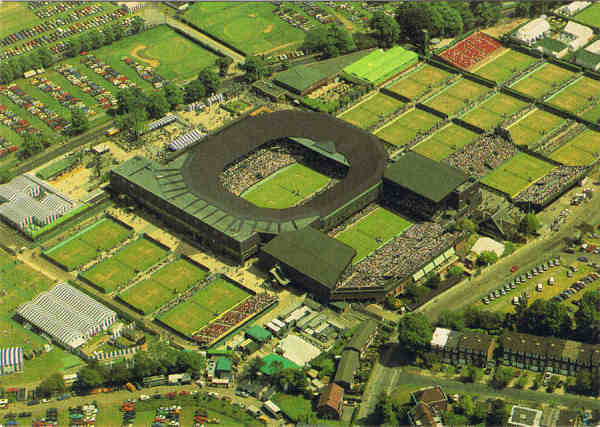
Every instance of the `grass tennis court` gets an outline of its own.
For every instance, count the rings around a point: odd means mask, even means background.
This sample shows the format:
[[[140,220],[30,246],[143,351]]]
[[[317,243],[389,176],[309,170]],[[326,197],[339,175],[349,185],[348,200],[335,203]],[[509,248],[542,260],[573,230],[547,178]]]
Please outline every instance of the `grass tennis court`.
[[[400,146],[406,144],[420,132],[426,131],[432,127],[442,119],[421,109],[413,109],[398,118],[388,125],[376,132],[377,136],[393,145]]]
[[[584,166],[590,164],[600,157],[600,133],[597,132],[590,129],[587,129],[572,139],[564,145],[552,153],[549,157],[554,160],[569,166]]]
[[[156,244],[145,238],[141,238],[124,247],[111,257],[100,262],[81,274],[82,277],[108,293],[125,284],[135,277],[138,273],[146,270],[168,255],[168,250]]]
[[[264,180],[256,184],[242,194],[242,198],[254,204],[259,207],[263,207],[277,209],[286,209],[296,205],[309,197],[324,187],[330,182],[330,178],[300,163],[296,163],[282,169]]]
[[[210,34],[249,55],[268,52],[289,44],[298,45],[303,42],[305,33],[301,29],[296,28],[284,21],[274,13],[278,8],[270,3],[253,2],[249,3],[239,2],[211,2],[207,3],[194,3],[184,15],[184,17],[198,27]],[[294,48],[289,46],[289,51]]]
[[[447,89],[425,102],[428,106],[446,114],[450,115],[456,112],[466,105],[467,100],[473,100],[491,90],[487,87],[479,84],[467,79],[463,78],[456,83],[451,85]]]
[[[512,158],[501,165],[481,180],[481,183],[505,193],[512,197],[522,191],[555,168],[554,165],[525,153],[519,153]]]
[[[558,107],[571,112],[575,112],[593,102],[594,96],[600,93],[600,81],[583,76],[574,83],[559,92],[550,98],[547,102]]]
[[[583,118],[590,121],[594,123],[600,123],[600,104],[597,104],[589,109],[583,114],[582,115]]]
[[[89,227],[78,233],[70,239],[46,251],[44,255],[62,265],[69,271],[86,264],[96,258],[100,252],[105,251],[114,247],[132,236],[133,231],[114,221],[108,218],[104,218]]]
[[[222,278],[219,278],[209,284],[204,288],[194,294],[191,298],[162,315],[158,319],[175,330],[189,337],[251,295],[247,291]]]
[[[511,49],[508,49],[501,55],[479,68],[475,73],[491,80],[493,80],[499,83],[504,81],[537,61],[537,58]]]
[[[574,16],[576,19],[587,25],[598,28],[600,27],[600,4],[596,3],[592,3],[592,4]]]
[[[336,239],[350,246],[356,250],[358,254],[353,258],[353,263],[357,263],[385,244],[394,237],[399,235],[406,231],[413,223],[396,214],[379,206],[378,208],[335,236]]]
[[[394,112],[404,105],[403,102],[385,94],[381,93],[377,93],[376,95],[370,98],[338,117],[361,128],[365,129]]]
[[[498,93],[466,114],[461,118],[466,122],[479,127],[485,130],[491,129],[508,117],[526,107],[526,103],[514,97],[502,93]]]
[[[523,79],[518,81],[510,87],[524,94],[534,98],[538,98],[549,92],[555,87],[559,85],[563,82],[571,78],[574,74],[573,72],[561,67],[555,65],[551,63],[546,63],[535,71]]]
[[[132,306],[137,308],[145,314],[151,313],[170,300],[178,293],[182,292],[202,280],[208,275],[208,271],[200,268],[184,259],[181,258],[160,269],[149,278],[136,284],[119,295],[119,298]]]
[[[532,148],[536,141],[546,134],[553,130],[562,124],[565,120],[560,117],[540,109],[536,109],[508,128],[514,143],[520,145],[525,145]]]
[[[450,78],[452,74],[442,69],[427,64],[424,65],[408,75],[408,76],[399,80],[395,83],[387,88],[389,90],[411,99],[419,98],[422,95],[429,89],[429,87],[446,80]]]
[[[477,137],[476,133],[470,130],[452,123],[435,133],[430,137],[416,145],[412,150],[429,158],[436,161],[440,161],[457,151],[472,141]]]
[[[404,70],[417,63],[418,59],[418,55],[414,52],[405,49],[400,46],[396,46],[384,51],[383,49],[374,50],[357,61],[344,68],[344,72],[375,85],[382,83]]]

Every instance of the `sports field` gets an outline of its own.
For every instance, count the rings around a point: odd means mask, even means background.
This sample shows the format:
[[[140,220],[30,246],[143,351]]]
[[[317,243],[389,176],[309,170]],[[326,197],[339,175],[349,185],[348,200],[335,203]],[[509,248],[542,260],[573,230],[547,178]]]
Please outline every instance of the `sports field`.
[[[592,3],[591,5],[575,15],[576,19],[584,24],[589,25],[593,27],[600,28],[600,4],[596,3]]]
[[[600,81],[584,76],[579,79],[574,83],[570,85],[553,96],[546,102],[574,113],[592,102],[595,96],[600,93]]]
[[[377,93],[377,94],[344,113],[338,118],[340,118],[356,126],[364,129],[376,123],[400,108],[405,104],[401,101],[382,93]]]
[[[508,128],[514,143],[520,145],[525,145],[532,148],[535,144],[543,135],[548,133],[562,124],[565,120],[560,117],[543,110],[536,109],[517,122],[512,125]]]
[[[429,158],[436,161],[440,161],[457,151],[472,141],[477,137],[476,133],[470,130],[452,123],[435,133],[430,137],[413,147],[412,150]]]
[[[589,128],[572,139],[564,145],[552,153],[549,157],[554,160],[569,166],[583,166],[591,164],[600,157],[600,133],[597,132],[590,129]]]
[[[254,55],[271,51],[287,46],[290,50],[303,42],[305,33],[301,29],[296,28],[284,21],[274,13],[278,8],[271,3],[251,2],[213,2],[203,3],[194,3],[185,14],[185,18],[204,31],[229,44],[248,55]]]
[[[528,95],[534,98],[538,98],[552,90],[556,86],[572,77],[574,73],[564,68],[555,65],[551,63],[546,63],[524,78],[511,85],[512,88],[526,95]]]
[[[525,54],[508,48],[503,54],[479,68],[475,73],[498,83],[503,82],[512,76],[536,62],[537,58]]]
[[[108,46],[103,47],[93,52],[94,55],[115,68],[143,88],[147,88],[151,86],[142,80],[133,69],[124,63],[123,57],[129,57],[141,64],[152,66],[158,74],[167,79],[183,80],[196,76],[202,69],[215,63],[217,55],[185,37],[184,37],[165,25],[161,25],[144,32],[125,38]]]
[[[1,39],[13,33],[30,27],[38,24],[42,22],[27,6],[26,2],[4,2],[0,4],[0,14],[2,25],[0,25],[0,39]]]
[[[310,168],[299,163],[295,163],[282,169],[251,187],[240,196],[259,207],[278,209],[286,209],[295,206],[302,201],[306,199],[324,187],[330,182],[330,178]]]
[[[245,299],[250,295],[247,291],[222,278],[218,278],[196,293],[189,299],[183,303],[178,305],[163,315],[159,316],[158,319],[175,330],[187,336],[191,336],[195,333],[218,317],[222,315]]]
[[[428,91],[430,87],[448,79],[452,76],[452,74],[440,68],[435,67],[425,63],[424,65],[408,75],[408,76],[399,80],[389,87],[387,89],[410,99],[416,99]]]
[[[100,252],[105,251],[116,246],[133,235],[133,231],[110,219],[104,218],[81,231],[66,241],[61,243],[45,252],[44,255],[62,265],[69,271],[86,264],[96,258]]]
[[[421,132],[428,130],[442,119],[421,109],[413,109],[398,118],[388,125],[376,132],[377,136],[393,145],[400,146],[406,144]]]
[[[502,93],[498,93],[477,107],[461,117],[466,122],[479,127],[485,130],[491,129],[505,119],[527,106],[528,104],[516,98]]]
[[[600,104],[597,104],[589,109],[584,113],[581,116],[585,119],[590,121],[594,123],[600,123]]]
[[[136,284],[136,285],[119,294],[119,298],[132,306],[137,308],[145,314],[151,313],[170,300],[178,294],[202,280],[208,275],[208,271],[197,266],[184,259],[181,258],[160,269],[149,278]]]
[[[522,191],[555,168],[555,166],[547,162],[524,153],[519,153],[512,158],[501,165],[481,180],[481,183],[505,193],[512,197]]]
[[[405,232],[413,223],[396,214],[381,207],[379,207],[335,236],[336,239],[350,246],[356,250],[357,254],[353,259],[353,263],[357,263],[385,244],[393,238]]]
[[[168,255],[168,251],[145,238],[141,238],[124,247],[111,257],[100,262],[81,274],[82,277],[108,293],[125,284],[135,277],[138,273],[146,270]]]
[[[465,106],[468,100],[473,100],[491,90],[487,87],[479,84],[467,79],[463,78],[432,98],[425,102],[426,105],[439,111],[450,115],[456,112]]]

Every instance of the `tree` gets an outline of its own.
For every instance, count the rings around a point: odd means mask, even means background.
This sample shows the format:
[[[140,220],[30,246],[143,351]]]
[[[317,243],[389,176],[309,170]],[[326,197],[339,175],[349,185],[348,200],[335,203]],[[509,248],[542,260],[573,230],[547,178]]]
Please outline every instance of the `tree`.
[[[478,26],[488,27],[493,25],[498,22],[501,17],[501,4],[498,2],[473,2],[474,8],[473,13],[476,18],[476,22]]]
[[[172,83],[167,85],[163,88],[164,94],[168,103],[169,103],[172,109],[177,105],[184,103],[184,92],[182,88],[175,84]]]
[[[247,368],[248,370],[248,375],[250,378],[254,378],[260,370],[265,364],[265,362],[261,359],[259,357],[255,357],[249,361]]]
[[[142,30],[144,26],[144,22],[142,18],[138,16],[135,16],[131,24],[131,28],[133,33],[138,33]]]
[[[42,138],[39,134],[27,133],[24,138],[24,142],[21,148],[22,148],[21,152],[23,157],[27,158],[39,153],[44,150],[44,144]]]
[[[12,81],[17,75],[16,71],[12,63],[8,62],[0,64],[0,82],[6,84]]]
[[[49,49],[44,47],[45,48],[40,48],[37,52],[37,54],[43,67],[46,68],[53,64],[55,60],[54,56]]]
[[[89,126],[89,122],[87,114],[81,109],[76,107],[72,107],[70,111],[71,117],[71,122],[70,120],[71,128],[71,134],[77,135],[82,133],[87,130]]]
[[[579,369],[576,375],[575,389],[577,393],[582,394],[592,394],[592,376],[590,371],[583,369]]]
[[[244,63],[240,64],[240,68],[246,72],[245,77],[247,81],[252,82],[259,80],[271,74],[271,69],[269,65],[261,58],[257,56],[249,56],[245,59]]]
[[[110,26],[110,30],[114,36],[114,41],[119,40],[123,37],[124,33],[123,27],[117,22]]]
[[[68,57],[74,57],[78,55],[81,51],[81,43],[79,39],[72,39],[66,42],[67,46],[66,50],[65,51],[65,55]]]
[[[572,322],[566,306],[556,301],[539,299],[529,306],[518,311],[515,315],[515,321],[518,331],[525,333],[530,333],[535,335],[557,337],[569,337],[572,330]]]
[[[591,343],[597,343],[600,330],[600,313],[597,308],[600,307],[600,294],[589,291],[584,293],[577,311],[575,313],[574,317],[576,325],[575,330],[576,335],[579,340]]]
[[[425,286],[426,286],[432,289],[437,289],[439,286],[441,282],[441,278],[439,273],[431,272],[426,277]]]
[[[132,371],[134,378],[141,381],[145,377],[151,376],[160,373],[161,367],[159,361],[154,359],[148,352],[137,352],[133,358],[134,366]]]
[[[193,375],[199,375],[204,368],[205,364],[205,358],[198,353],[191,351],[180,351],[177,357],[177,372],[187,372]]]
[[[9,168],[2,168],[4,169],[0,169],[0,184],[3,184],[8,182],[13,179],[14,175],[14,172]]]
[[[430,322],[424,314],[420,313],[412,313],[400,319],[398,328],[399,332],[399,342],[403,349],[414,355],[421,352],[427,348],[432,338],[433,332]]]
[[[458,331],[462,331],[465,327],[465,320],[463,312],[457,311],[443,310],[440,314],[438,321],[438,326],[443,327]]]
[[[344,27],[333,24],[326,26],[321,26],[307,33],[301,49],[311,52],[319,52],[323,53],[325,57],[333,57],[340,54],[344,54],[356,49],[356,45],[352,36]]]
[[[203,84],[208,95],[216,93],[219,89],[221,83],[220,79],[219,74],[210,67],[207,67],[200,71],[198,76],[198,80]]]
[[[134,141],[138,141],[142,134],[144,129],[144,124],[148,117],[146,110],[142,108],[138,108],[123,115],[119,117],[115,120],[119,128],[123,132],[128,136],[130,140]]]
[[[159,118],[165,115],[170,109],[170,105],[166,98],[164,91],[157,91],[159,92],[154,92],[148,96],[147,101],[146,109],[150,118]]]
[[[79,37],[80,46],[82,51],[88,51],[92,49],[93,48],[92,43],[92,39],[89,33],[82,33],[84,34]]]
[[[481,265],[491,265],[495,263],[498,259],[498,255],[493,251],[482,251],[480,255],[478,257],[477,262]]]
[[[462,267],[458,266],[454,266],[449,269],[448,270],[448,276],[451,277],[459,277],[463,275],[464,274],[464,270]]]
[[[457,405],[456,404],[456,409],[458,413],[463,415],[468,418],[472,417],[475,411],[475,405],[472,396],[468,394],[464,394],[460,399]]]
[[[436,5],[439,12],[442,18],[443,24],[443,35],[447,37],[453,37],[463,32],[463,23],[462,18],[459,12],[455,9],[451,7],[445,2],[440,2],[436,4]]]
[[[451,7],[458,11],[461,17],[463,26],[463,31],[469,31],[475,27],[475,17],[471,9],[469,2],[464,2],[460,1],[454,2],[454,1],[449,3],[450,7]]]
[[[471,220],[465,217],[463,217],[457,221],[457,225],[459,229],[473,233],[478,231],[478,226]]]
[[[482,369],[478,368],[475,366],[469,366],[466,371],[465,379],[469,382],[474,383],[480,382],[483,377],[483,373]]]
[[[505,388],[513,377],[514,373],[513,369],[508,367],[501,367],[496,368],[492,382],[495,388],[501,389]]]
[[[202,82],[198,80],[193,80],[185,86],[184,95],[184,99],[185,103],[191,103],[199,100],[205,96],[206,90]]]
[[[108,377],[107,377],[110,384],[120,386],[125,384],[131,380],[132,375],[126,361],[121,361],[111,365]]]
[[[219,68],[219,72],[220,76],[226,76],[228,72],[229,66],[233,63],[233,59],[231,57],[227,56],[223,56],[218,58],[217,57],[216,64]]]
[[[103,28],[104,44],[108,45],[112,43],[116,40],[114,26],[107,26]]]
[[[391,17],[380,11],[376,11],[369,22],[369,26],[378,42],[380,47],[389,48],[397,44],[400,39],[400,28],[397,22]]]
[[[89,33],[89,36],[90,42],[92,49],[97,49],[103,46],[105,42],[105,39],[104,34],[97,30],[94,30]]]
[[[146,97],[140,89],[136,87],[137,88],[129,88],[121,90],[117,94],[117,110],[118,114],[128,113],[135,110],[146,109],[147,99]]]
[[[396,419],[393,407],[392,399],[389,395],[385,393],[381,393],[378,397],[375,408],[375,417],[379,425],[386,424],[396,424]]]
[[[520,225],[520,230],[524,233],[530,235],[534,235],[541,227],[541,223],[535,214],[530,212],[530,213],[526,214],[522,221]]]
[[[492,402],[492,406],[491,410],[488,415],[487,420],[487,424],[493,426],[500,426],[507,425],[508,420],[510,413],[509,407],[502,399],[497,399]]]
[[[60,393],[66,391],[66,386],[62,374],[58,373],[54,373],[41,382],[38,387],[38,391],[44,396],[48,397],[55,393]]]
[[[400,308],[401,304],[400,300],[394,296],[392,295],[387,295],[384,301],[385,307],[391,310],[396,310]]]
[[[102,386],[104,383],[104,379],[101,372],[99,368],[95,366],[89,366],[89,365],[79,370],[78,374],[77,383],[77,387],[84,390],[88,390]]]
[[[518,384],[519,388],[524,389],[525,389],[528,383],[528,375],[525,373],[523,373],[520,378],[519,377]]]
[[[423,30],[426,30],[431,36],[436,37],[443,35],[444,28],[444,24],[442,15],[434,3],[416,2],[402,2],[396,10],[396,19],[400,27],[402,35],[410,40],[414,43],[422,44]]]
[[[559,381],[560,383],[560,378],[556,375],[554,375],[549,379],[548,383],[547,390],[552,393],[558,386]]]

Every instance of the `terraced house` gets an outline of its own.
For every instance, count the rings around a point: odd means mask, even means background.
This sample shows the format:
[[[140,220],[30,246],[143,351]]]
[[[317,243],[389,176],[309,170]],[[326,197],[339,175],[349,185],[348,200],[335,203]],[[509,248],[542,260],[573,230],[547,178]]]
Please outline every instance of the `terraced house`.
[[[496,343],[493,337],[485,334],[469,332],[465,333],[454,331],[444,328],[436,328],[433,335],[430,345],[432,350],[440,356],[444,362],[459,365],[472,365],[480,367],[486,367],[488,363],[492,358],[496,347]]]

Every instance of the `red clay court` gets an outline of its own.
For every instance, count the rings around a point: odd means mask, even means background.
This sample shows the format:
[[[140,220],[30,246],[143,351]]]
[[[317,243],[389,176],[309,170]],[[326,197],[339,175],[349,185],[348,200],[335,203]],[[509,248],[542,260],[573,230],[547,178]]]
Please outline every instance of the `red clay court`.
[[[499,42],[487,35],[481,32],[477,32],[459,42],[449,49],[444,52],[440,56],[454,65],[463,69],[469,69],[503,46]]]

